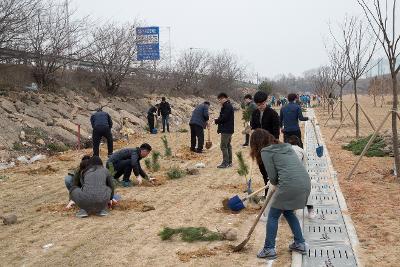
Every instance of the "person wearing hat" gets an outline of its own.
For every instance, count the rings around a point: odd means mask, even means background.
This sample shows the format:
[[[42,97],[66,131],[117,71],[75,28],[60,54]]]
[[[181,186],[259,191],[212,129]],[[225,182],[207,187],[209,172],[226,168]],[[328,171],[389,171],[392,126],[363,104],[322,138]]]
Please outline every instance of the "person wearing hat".
[[[267,130],[271,134],[278,140],[279,140],[280,127],[280,123],[279,116],[277,112],[267,105],[268,94],[262,91],[258,91],[254,96],[254,101],[257,107],[253,112],[250,125],[251,125],[252,130],[258,129],[262,129]],[[262,175],[266,186],[269,180],[268,174],[263,164],[258,164],[260,171]],[[265,195],[267,195],[268,187],[265,190]]]
[[[91,125],[93,130],[92,134],[93,146],[93,156],[99,156],[99,149],[102,136],[103,137],[107,138],[108,157],[113,153],[113,139],[111,131],[113,124],[111,117],[107,112],[102,111],[102,108],[100,108],[90,117]]]

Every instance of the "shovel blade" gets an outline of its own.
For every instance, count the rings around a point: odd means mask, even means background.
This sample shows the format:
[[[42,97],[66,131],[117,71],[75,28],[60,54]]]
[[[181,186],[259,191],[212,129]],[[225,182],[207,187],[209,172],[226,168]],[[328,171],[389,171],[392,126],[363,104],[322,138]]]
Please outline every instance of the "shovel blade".
[[[321,146],[318,146],[316,149],[316,153],[318,157],[322,157],[323,155],[324,149],[323,148],[325,147]]]
[[[238,245],[233,248],[233,252],[238,252],[242,250],[245,246],[249,240],[250,237],[248,237]]]
[[[235,196],[229,199],[228,204],[229,209],[231,209],[233,211],[239,211],[245,208],[245,207],[242,201],[238,195]]]

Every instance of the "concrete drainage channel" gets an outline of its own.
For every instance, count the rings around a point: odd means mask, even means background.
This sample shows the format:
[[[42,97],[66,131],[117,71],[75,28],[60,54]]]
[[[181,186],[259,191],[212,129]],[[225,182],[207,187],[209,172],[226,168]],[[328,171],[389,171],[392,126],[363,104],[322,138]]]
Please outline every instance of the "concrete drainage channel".
[[[310,219],[300,214],[303,228],[304,236],[308,245],[308,253],[302,257],[298,255],[293,255],[293,259],[292,266],[317,267],[337,267],[360,266],[356,254],[358,245],[358,241],[355,230],[350,218],[347,214],[347,207],[337,181],[336,173],[333,168],[326,146],[324,144],[324,156],[320,158],[317,157],[315,150],[318,145],[316,140],[314,131],[311,123],[306,121],[305,130],[305,149],[308,156],[308,171],[311,177],[312,185],[310,199],[314,207],[316,214],[316,218]],[[314,118],[314,111],[310,108],[307,115]],[[319,140],[323,140],[318,126],[317,126],[317,133],[319,136]]]

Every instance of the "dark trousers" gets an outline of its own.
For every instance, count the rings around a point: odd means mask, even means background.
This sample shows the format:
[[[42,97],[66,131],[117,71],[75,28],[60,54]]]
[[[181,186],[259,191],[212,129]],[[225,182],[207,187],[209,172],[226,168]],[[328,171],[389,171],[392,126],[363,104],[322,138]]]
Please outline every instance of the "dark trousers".
[[[284,132],[284,142],[287,143],[290,136],[294,136],[293,135],[298,137],[300,141],[299,146],[299,147],[303,148],[303,146],[301,134],[301,130],[296,130],[298,131],[292,131]]]
[[[118,180],[121,175],[123,175],[123,181],[129,181],[132,171],[132,166],[130,158],[125,160],[120,160],[113,164],[115,173],[114,175],[114,179]]]
[[[223,156],[223,160],[222,164],[229,165],[227,164],[232,164],[232,147],[231,142],[232,138],[232,134],[227,134],[221,133],[221,139],[220,148],[222,152]]]
[[[147,118],[148,120],[148,124],[150,133],[152,133],[154,128],[155,120],[154,116],[152,115],[150,116],[149,114]]]
[[[111,131],[111,128],[110,128],[106,126],[98,126],[94,128],[93,129],[93,134],[92,132],[93,140],[93,155],[95,156],[99,156],[99,149],[102,136],[103,138],[104,136],[107,140],[108,155],[111,155],[113,152],[113,139]]]
[[[167,128],[168,133],[170,131],[169,126],[169,115],[162,115],[162,120],[163,132],[165,132],[165,128]]]
[[[260,172],[262,175],[265,185],[267,185],[268,181],[269,181],[268,174],[263,163],[259,164],[258,164]],[[265,191],[265,196],[267,196],[268,188],[266,188]]]
[[[198,125],[191,124],[190,126],[191,136],[191,148],[192,150],[196,149],[196,142],[197,144],[197,150],[201,151],[202,149],[203,151],[204,141],[204,128]]]
[[[250,135],[251,134],[245,134],[245,145],[249,145]]]

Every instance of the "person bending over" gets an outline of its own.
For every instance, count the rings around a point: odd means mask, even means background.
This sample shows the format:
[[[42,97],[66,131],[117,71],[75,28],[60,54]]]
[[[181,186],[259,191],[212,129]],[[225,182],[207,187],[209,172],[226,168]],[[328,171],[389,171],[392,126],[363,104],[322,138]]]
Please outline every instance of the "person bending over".
[[[148,156],[152,149],[150,145],[144,142],[140,147],[132,148],[125,148],[117,151],[112,154],[107,161],[106,165],[109,170],[112,169],[114,170],[114,179],[118,180],[123,174],[123,181],[122,185],[125,187],[129,187],[133,185],[130,178],[132,171],[133,171],[140,185],[144,179],[152,181],[154,180],[149,178],[145,172],[141,167],[140,161]]]
[[[282,213],[289,225],[294,236],[294,242],[289,245],[289,249],[302,254],[306,254],[306,247],[299,221],[294,212],[297,209],[303,209],[307,202],[311,189],[311,185],[310,178],[306,170],[299,160],[291,145],[286,143],[282,143],[264,129],[256,129],[251,136],[251,157],[264,165],[269,175],[270,183],[276,187],[271,203],[266,228],[266,234],[265,243],[263,249],[258,253],[257,257],[262,258],[274,259],[278,256],[275,250],[275,243],[278,227],[279,219]],[[263,140],[256,143],[255,140]]]

